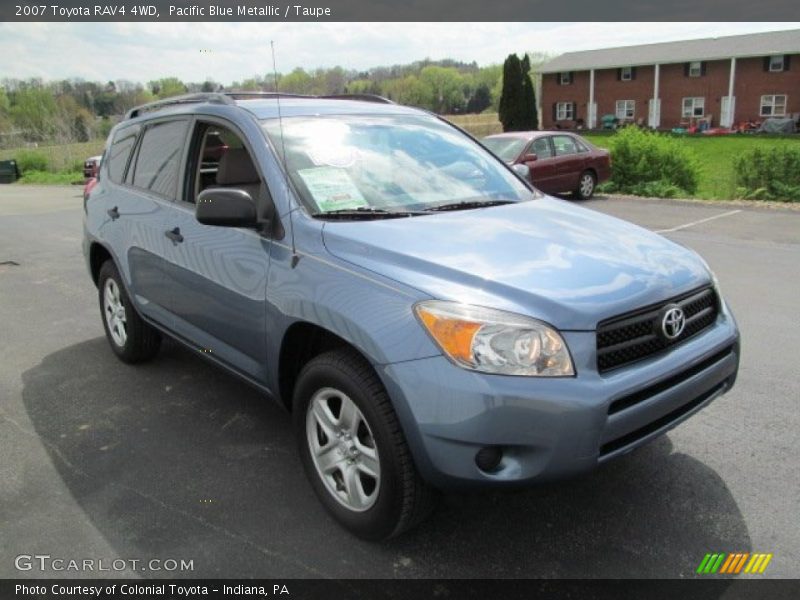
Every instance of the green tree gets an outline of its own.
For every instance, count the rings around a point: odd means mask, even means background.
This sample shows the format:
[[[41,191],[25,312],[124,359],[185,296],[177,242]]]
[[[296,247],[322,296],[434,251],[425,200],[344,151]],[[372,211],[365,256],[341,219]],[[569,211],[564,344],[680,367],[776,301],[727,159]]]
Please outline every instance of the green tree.
[[[57,109],[55,99],[50,90],[40,86],[30,86],[18,90],[14,93],[10,111],[11,120],[16,128],[22,131],[23,136],[30,141],[43,141],[49,138],[54,132],[54,125],[53,118]]]
[[[429,88],[432,99],[432,110],[441,114],[449,114],[462,111],[464,107],[464,95],[462,85],[463,81],[462,77],[456,68],[451,67],[427,66],[422,69],[419,76],[420,81]]]
[[[529,74],[530,62],[527,55],[521,60],[515,54],[511,54],[504,63],[502,91],[499,106],[499,117],[505,131],[521,131],[538,128],[538,123],[533,85]]]
[[[491,106],[492,102],[490,89],[486,83],[480,83],[477,87],[467,104],[466,112],[471,113],[480,113],[487,109]]]
[[[523,92],[521,110],[520,114],[522,123],[523,130],[534,130],[538,129],[538,116],[536,106],[535,92],[532,80],[530,74],[531,67],[528,55],[526,54],[521,62],[522,76],[522,84]]]
[[[517,131],[522,130],[521,123],[521,112],[520,108],[523,101],[522,66],[520,61],[516,54],[510,54],[504,62],[503,69],[502,89],[499,106],[499,117],[504,131]]]
[[[288,93],[307,94],[312,93],[313,81],[312,76],[302,68],[298,67],[288,74],[279,77],[279,91]]]
[[[176,77],[169,77],[149,82],[149,86],[152,92],[157,98],[162,99],[187,93],[187,87],[181,80]]]

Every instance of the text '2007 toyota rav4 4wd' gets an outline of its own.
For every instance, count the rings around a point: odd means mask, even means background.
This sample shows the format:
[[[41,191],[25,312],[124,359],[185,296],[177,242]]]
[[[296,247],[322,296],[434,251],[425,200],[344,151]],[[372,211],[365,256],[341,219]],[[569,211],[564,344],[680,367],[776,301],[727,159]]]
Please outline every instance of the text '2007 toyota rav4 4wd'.
[[[113,352],[128,363],[154,357],[162,335],[171,336],[280,401],[292,412],[302,460],[314,490],[332,515],[357,535],[374,540],[398,534],[427,516],[437,490],[457,487],[519,485],[585,471],[653,439],[707,405],[734,384],[739,364],[738,328],[705,262],[693,252],[640,227],[543,195],[468,135],[433,115],[376,98],[329,98],[242,94],[211,94],[182,97],[132,110],[110,134],[97,184],[86,202],[84,250],[99,297],[104,326]]]

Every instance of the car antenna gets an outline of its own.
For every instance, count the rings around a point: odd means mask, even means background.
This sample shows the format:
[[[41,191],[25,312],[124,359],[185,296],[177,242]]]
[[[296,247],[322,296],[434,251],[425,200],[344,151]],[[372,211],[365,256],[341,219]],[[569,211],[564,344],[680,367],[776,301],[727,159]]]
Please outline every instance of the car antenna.
[[[290,189],[288,166],[287,162],[282,120],[280,94],[278,90],[278,76],[277,71],[274,45],[274,41],[270,40],[273,66],[274,88],[277,107],[281,144],[281,151],[284,173],[286,180],[287,199],[289,196]],[[288,213],[292,255],[291,260],[291,268],[295,268],[299,261],[300,257],[297,252],[295,242],[293,223],[293,214],[294,210],[291,206]]]

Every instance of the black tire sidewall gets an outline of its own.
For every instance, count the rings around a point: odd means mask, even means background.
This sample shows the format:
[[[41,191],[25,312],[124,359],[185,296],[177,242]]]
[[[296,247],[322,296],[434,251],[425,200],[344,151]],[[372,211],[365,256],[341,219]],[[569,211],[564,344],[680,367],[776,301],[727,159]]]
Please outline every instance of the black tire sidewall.
[[[307,475],[317,495],[330,513],[349,530],[359,537],[370,540],[381,540],[391,535],[400,519],[403,496],[402,473],[392,438],[399,433],[391,431],[392,425],[380,410],[380,398],[373,398],[357,370],[336,366],[330,361],[315,359],[304,368],[298,380],[294,395],[293,418],[301,459]],[[332,387],[344,393],[358,406],[368,423],[377,447],[381,472],[380,487],[376,503],[365,512],[355,512],[346,508],[333,497],[322,480],[312,460],[307,440],[306,425],[306,414],[311,399],[322,387]]]

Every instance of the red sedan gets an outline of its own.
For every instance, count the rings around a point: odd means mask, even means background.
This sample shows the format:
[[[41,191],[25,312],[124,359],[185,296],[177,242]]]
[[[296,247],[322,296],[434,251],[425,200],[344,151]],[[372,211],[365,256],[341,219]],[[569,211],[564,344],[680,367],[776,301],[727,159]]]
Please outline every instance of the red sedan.
[[[549,194],[571,192],[581,199],[588,199],[593,195],[596,185],[608,179],[611,173],[611,164],[609,152],[596,147],[583,138],[575,134],[559,131],[531,131],[527,132],[512,132],[488,136],[482,139],[482,143],[503,160],[512,165],[519,164],[526,165],[529,169],[532,183],[540,190]]]

